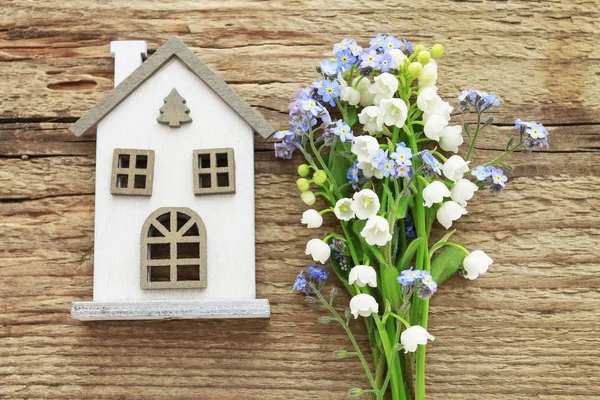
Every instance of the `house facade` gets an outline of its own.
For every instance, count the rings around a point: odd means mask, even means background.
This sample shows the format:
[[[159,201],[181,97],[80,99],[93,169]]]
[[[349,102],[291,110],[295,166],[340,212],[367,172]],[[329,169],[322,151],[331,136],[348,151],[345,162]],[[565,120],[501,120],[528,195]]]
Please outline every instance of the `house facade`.
[[[267,138],[274,129],[265,121],[177,38],[173,38],[142,64],[143,48],[137,41],[130,46],[112,44],[116,69],[121,65],[125,71],[115,71],[115,79],[121,79],[111,93],[70,129],[78,136],[96,128],[97,132],[93,302],[73,303],[72,315],[79,319],[124,319],[234,317],[266,317],[270,313],[268,300],[255,300],[255,254],[253,137],[255,131]],[[140,66],[134,67],[139,57]]]

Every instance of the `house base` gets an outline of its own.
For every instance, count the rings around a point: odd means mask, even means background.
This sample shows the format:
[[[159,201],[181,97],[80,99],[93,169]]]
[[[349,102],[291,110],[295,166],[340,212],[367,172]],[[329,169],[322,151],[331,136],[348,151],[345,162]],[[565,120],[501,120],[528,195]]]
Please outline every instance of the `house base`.
[[[231,318],[270,318],[270,305],[268,299],[236,299],[234,300],[181,300],[122,302],[72,302],[71,316],[75,319],[83,321],[108,320],[152,320],[161,319],[165,320],[176,319],[208,319]]]

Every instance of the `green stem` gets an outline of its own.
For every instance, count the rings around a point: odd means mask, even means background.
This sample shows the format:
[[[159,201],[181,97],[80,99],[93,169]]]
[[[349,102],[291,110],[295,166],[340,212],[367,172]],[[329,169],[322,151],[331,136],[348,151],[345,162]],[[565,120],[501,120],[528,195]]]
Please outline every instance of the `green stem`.
[[[481,113],[478,108],[477,111],[477,124],[476,131],[474,135],[472,140],[470,141],[470,145],[467,153],[464,161],[468,161],[470,158],[476,141],[478,136],[481,129],[481,124],[480,126],[481,120]]]
[[[439,242],[434,245],[429,251],[429,257],[431,257],[436,250],[444,246],[447,246],[454,247],[461,250],[466,256],[470,255],[470,252],[464,247],[456,243],[450,242]]]
[[[391,371],[393,364],[393,352],[392,348],[386,328],[380,320],[378,315],[374,313],[372,316],[378,328],[379,334],[382,339],[382,343],[384,348],[384,352],[388,363],[388,373],[390,373],[392,385],[394,389],[392,391],[392,400],[405,400],[405,396],[404,385],[402,381],[403,377],[401,371]],[[401,372],[399,373],[393,373],[395,372]]]
[[[372,374],[369,366],[354,336],[349,327],[333,307],[323,297],[318,289],[315,293],[325,308],[327,308],[341,326],[343,327],[347,334],[364,369],[374,391],[379,392],[376,382]]]

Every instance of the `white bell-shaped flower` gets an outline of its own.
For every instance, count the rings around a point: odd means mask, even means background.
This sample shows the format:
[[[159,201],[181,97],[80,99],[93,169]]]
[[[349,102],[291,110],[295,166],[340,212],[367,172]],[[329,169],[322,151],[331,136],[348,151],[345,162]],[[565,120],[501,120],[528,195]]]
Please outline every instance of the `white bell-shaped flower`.
[[[382,179],[383,177],[383,171],[379,169],[378,169],[376,164],[370,161],[366,162],[358,162],[357,166],[363,173],[363,175],[367,178],[376,177],[374,178]]]
[[[380,202],[378,197],[376,193],[369,189],[364,189],[353,194],[353,200],[351,206],[352,209],[355,213],[357,218],[363,220],[368,219],[374,216],[378,213],[380,206]]]
[[[305,252],[306,255],[310,255],[313,259],[315,261],[319,262],[323,264],[329,259],[331,252],[329,245],[320,239],[311,239],[307,244]]]
[[[354,87],[360,92],[360,106],[367,107],[373,105],[374,96],[369,90],[372,84],[369,79],[370,78],[364,77],[358,77],[353,80],[352,85]]]
[[[463,215],[467,214],[467,210],[455,201],[445,201],[442,205],[438,210],[436,214],[437,220],[448,230],[452,225],[453,221],[457,220]]]
[[[438,76],[438,68],[436,62],[432,59],[429,63],[424,66],[422,71],[419,77],[419,87],[422,88],[432,86],[436,84]]]
[[[323,220],[322,216],[320,215],[318,211],[313,209],[309,209],[304,212],[302,216],[301,223],[307,225],[307,228],[318,228],[322,226]]]
[[[435,203],[440,203],[444,201],[444,197],[450,197],[451,193],[446,185],[440,181],[434,181],[424,188],[422,193],[425,207],[431,207]]]
[[[426,345],[428,340],[433,341],[435,340],[435,337],[429,334],[427,330],[419,325],[414,325],[402,332],[400,339],[400,341],[404,348],[406,353],[411,352],[415,352],[419,345]]]
[[[363,317],[369,317],[373,313],[378,313],[379,306],[374,297],[370,296],[372,295],[362,293],[355,296],[350,300],[350,308],[351,312],[355,319],[358,318],[359,315]]]
[[[347,198],[342,198],[337,201],[334,208],[334,213],[339,220],[348,221],[355,217],[355,212],[351,206],[354,200]]]
[[[356,106],[360,103],[361,97],[360,91],[350,86],[346,86],[342,89],[341,96],[341,100],[347,102],[351,105]]]
[[[458,147],[463,144],[464,140],[462,133],[462,126],[458,125],[453,126],[446,126],[442,131],[439,136],[440,137],[439,144],[441,148],[445,151],[449,151],[454,153],[458,153]]]
[[[377,287],[377,274],[374,268],[370,266],[362,265],[357,265],[352,268],[349,274],[348,281],[351,285],[355,283],[360,287],[363,287],[367,285],[371,287]]]
[[[373,135],[377,134],[377,133],[382,131],[383,127],[378,121],[379,107],[375,106],[369,106],[364,108],[358,115],[359,121],[364,126],[364,130]]]
[[[462,206],[462,207],[466,207],[468,201],[472,198],[474,194],[478,189],[477,185],[467,179],[463,178],[454,184],[450,192],[452,200],[456,202]]]
[[[451,180],[456,182],[464,177],[464,173],[468,172],[469,168],[468,165],[471,161],[465,161],[462,157],[457,155],[453,155],[444,163],[443,172],[444,176]]]
[[[399,70],[400,70],[404,63],[407,58],[403,51],[399,49],[393,49],[387,52],[389,54]]]
[[[395,98],[390,99],[382,99],[380,103],[378,119],[378,124],[384,124],[388,126],[394,126],[401,128],[404,124],[407,118],[408,113],[408,109],[406,103],[401,99]]]
[[[369,136],[358,136],[354,138],[353,143],[351,148],[351,152],[356,155],[358,162],[369,162],[378,152],[379,148],[379,144],[376,138]]]
[[[448,121],[440,115],[431,115],[425,123],[424,128],[424,132],[427,138],[433,140],[438,141],[440,140],[440,136],[448,124]]]
[[[463,261],[463,266],[466,272],[466,278],[472,280],[476,279],[482,274],[486,272],[493,261],[487,254],[480,250],[475,250],[468,255]]]
[[[392,98],[397,90],[399,85],[398,80],[395,76],[391,74],[386,72],[381,74],[374,78],[374,82],[369,89],[369,92],[375,95],[373,102],[375,105],[379,105],[382,99],[388,99]]]
[[[361,235],[369,245],[374,246],[372,245],[383,246],[386,244],[392,239],[392,235],[390,233],[390,229],[389,222],[383,217],[376,215],[368,219],[366,224],[364,228],[360,232]]]

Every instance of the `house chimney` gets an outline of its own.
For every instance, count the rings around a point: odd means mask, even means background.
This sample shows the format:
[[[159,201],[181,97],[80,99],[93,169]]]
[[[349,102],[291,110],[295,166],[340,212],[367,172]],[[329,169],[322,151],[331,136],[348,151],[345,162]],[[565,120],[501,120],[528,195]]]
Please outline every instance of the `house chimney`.
[[[141,65],[144,59],[147,55],[147,46],[145,41],[112,41],[110,44],[110,49],[111,55],[115,58],[114,79],[114,85],[115,87]]]

